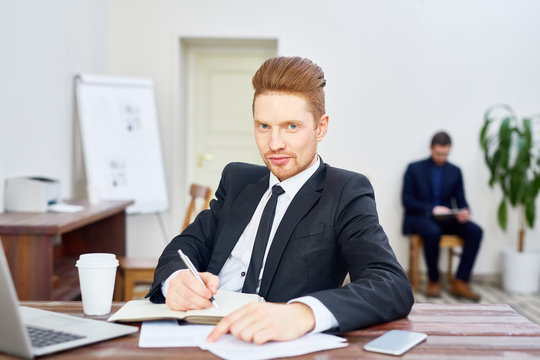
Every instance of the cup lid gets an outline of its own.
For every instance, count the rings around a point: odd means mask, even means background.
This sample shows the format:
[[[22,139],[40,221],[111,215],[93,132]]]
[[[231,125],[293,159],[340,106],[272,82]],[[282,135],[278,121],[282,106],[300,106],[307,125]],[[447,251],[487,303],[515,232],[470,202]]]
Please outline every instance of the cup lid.
[[[86,254],[81,254],[76,262],[76,266],[92,267],[97,266],[99,267],[104,266],[118,266],[119,262],[116,258],[115,254],[107,253],[88,253]]]

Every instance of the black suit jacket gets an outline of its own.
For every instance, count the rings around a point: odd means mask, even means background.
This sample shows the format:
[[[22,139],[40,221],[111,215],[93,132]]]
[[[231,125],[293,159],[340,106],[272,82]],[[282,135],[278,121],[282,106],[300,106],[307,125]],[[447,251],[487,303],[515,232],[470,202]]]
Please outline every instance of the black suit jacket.
[[[431,217],[434,204],[433,187],[431,170],[434,165],[433,159],[429,158],[424,160],[419,161],[409,164],[404,176],[402,196],[402,200],[405,210],[405,214],[403,226],[403,234],[410,234],[412,231],[412,225],[415,217]],[[461,171],[457,166],[447,162],[443,165],[440,192],[440,204],[447,207],[468,208],[468,206],[465,196]]]
[[[268,254],[259,292],[268,302],[284,302],[300,296],[309,295],[318,299],[334,314],[339,324],[337,331],[346,331],[403,317],[409,313],[413,300],[410,284],[403,270],[397,261],[386,236],[378,221],[373,191],[367,179],[362,175],[334,168],[321,162],[320,167],[299,191],[290,204],[278,228]],[[240,163],[231,163],[225,167],[216,195],[217,200],[212,200],[209,210],[201,212],[190,226],[167,246],[159,260],[152,287],[148,295],[153,302],[164,302],[160,284],[175,271],[184,267],[177,253],[179,248],[188,255],[199,270],[218,274],[250,220],[269,183],[269,170],[265,167]],[[351,283],[341,288],[346,272],[350,273]]]

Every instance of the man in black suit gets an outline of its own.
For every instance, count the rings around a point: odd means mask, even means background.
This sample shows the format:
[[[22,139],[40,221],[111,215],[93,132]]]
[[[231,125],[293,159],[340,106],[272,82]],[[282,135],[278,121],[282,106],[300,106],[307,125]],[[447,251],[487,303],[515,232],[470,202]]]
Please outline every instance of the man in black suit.
[[[470,214],[469,207],[465,198],[462,175],[460,169],[447,161],[451,146],[450,136],[445,132],[438,132],[433,136],[431,144],[431,157],[425,160],[412,163],[408,166],[404,178],[402,200],[405,210],[403,229],[404,234],[418,233],[423,239],[424,253],[428,270],[428,284],[426,290],[426,296],[440,297],[441,291],[438,266],[439,252],[439,243],[441,234],[456,234],[464,239],[464,245],[459,266],[455,278],[450,285],[450,292],[456,296],[478,301],[480,298],[468,285],[473,266],[479,249],[482,236],[482,229],[470,220]]]
[[[258,293],[268,301],[246,306],[224,318],[207,338],[212,342],[228,332],[244,340],[260,344],[272,340],[291,340],[311,331],[317,332],[331,330],[340,332],[401,318],[408,314],[413,302],[411,287],[403,270],[397,261],[386,236],[378,221],[373,190],[368,180],[362,175],[328,166],[317,154],[317,146],[327,133],[328,119],[324,107],[324,75],[320,67],[309,60],[297,57],[280,57],[266,60],[252,80],[255,90],[253,106],[255,140],[266,166],[232,163],[226,166],[210,209],[202,212],[184,232],[173,239],[163,252],[155,272],[154,283],[147,296],[154,302],[166,302],[171,309],[183,310],[210,307],[209,299],[218,289]],[[202,286],[185,268],[176,252],[180,248],[193,262],[206,286]],[[341,286],[348,272],[352,281],[348,285]]]

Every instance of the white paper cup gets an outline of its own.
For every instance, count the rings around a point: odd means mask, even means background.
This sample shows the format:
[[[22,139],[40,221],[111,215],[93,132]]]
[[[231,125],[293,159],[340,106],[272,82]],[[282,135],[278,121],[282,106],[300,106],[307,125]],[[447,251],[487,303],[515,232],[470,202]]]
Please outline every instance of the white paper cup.
[[[108,314],[111,310],[116,274],[116,269],[119,263],[114,254],[102,253],[81,254],[76,264],[78,270],[84,313],[88,315],[101,315]]]
[[[88,185],[87,188],[87,195],[88,201],[90,205],[95,205],[99,204],[100,200],[99,195],[99,187],[91,185]]]

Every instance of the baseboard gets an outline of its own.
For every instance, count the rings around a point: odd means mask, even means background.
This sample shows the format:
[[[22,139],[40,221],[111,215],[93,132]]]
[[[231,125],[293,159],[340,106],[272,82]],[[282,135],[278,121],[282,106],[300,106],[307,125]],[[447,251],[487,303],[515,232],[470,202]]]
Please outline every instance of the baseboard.
[[[502,273],[493,273],[491,274],[475,274],[471,275],[471,282],[482,283],[494,283],[500,285],[502,284]],[[423,272],[419,272],[419,280],[421,284],[427,282],[427,273]],[[440,273],[440,278],[442,281],[446,281],[447,273]]]

